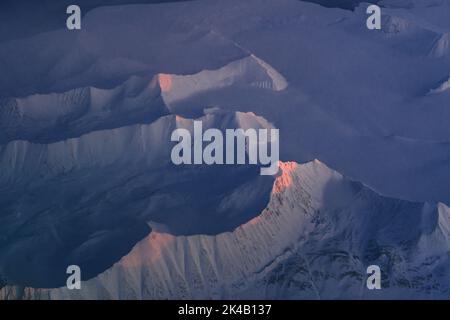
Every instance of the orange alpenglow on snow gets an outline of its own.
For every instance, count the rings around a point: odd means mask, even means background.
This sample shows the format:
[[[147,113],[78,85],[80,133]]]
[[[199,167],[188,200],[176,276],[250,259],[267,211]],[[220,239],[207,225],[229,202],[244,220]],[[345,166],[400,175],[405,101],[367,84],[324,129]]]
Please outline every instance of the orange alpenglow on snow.
[[[175,241],[175,237],[169,234],[156,232],[152,232],[147,238],[137,244],[131,251],[131,252],[120,261],[119,264],[126,268],[130,268],[141,267],[153,263],[162,258],[164,251],[167,250],[170,252],[171,249],[168,249]]]
[[[279,194],[290,186],[292,185],[292,181],[291,172],[292,172],[297,168],[297,164],[294,162],[283,162],[279,161],[278,165],[281,172],[281,174],[276,178],[272,189],[272,193],[275,194]]]
[[[159,84],[162,92],[166,92],[170,91],[172,86],[172,82],[171,75],[167,74],[159,74],[158,77]]]

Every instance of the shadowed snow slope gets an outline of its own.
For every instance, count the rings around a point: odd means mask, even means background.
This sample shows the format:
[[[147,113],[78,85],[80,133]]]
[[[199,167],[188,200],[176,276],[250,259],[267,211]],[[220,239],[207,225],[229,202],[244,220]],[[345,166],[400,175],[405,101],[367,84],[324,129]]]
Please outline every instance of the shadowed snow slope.
[[[215,90],[234,85],[255,87],[277,91],[283,90],[287,87],[287,83],[283,76],[263,61],[252,55],[243,59],[231,63],[217,70],[206,70],[194,75],[181,76],[177,75],[165,75],[165,81],[166,85],[162,95],[164,100],[169,106],[178,101],[188,98],[193,95],[202,93],[209,90]]]
[[[111,268],[91,280],[83,282],[81,290],[54,289],[50,290],[6,287],[0,292],[2,298],[70,298],[99,299],[184,298],[363,298],[448,297],[448,273],[450,266],[447,253],[450,245],[450,209],[442,204],[415,203],[383,197],[360,184],[349,180],[318,161],[301,165],[291,162],[280,164],[281,172],[273,184],[269,204],[259,215],[232,231],[212,236],[203,235],[177,236],[154,230]],[[377,263],[384,270],[382,278],[383,289],[375,293],[365,288],[366,266]]]
[[[169,113],[160,95],[160,87],[157,79],[147,79],[134,76],[113,89],[103,89],[92,87],[78,88],[63,93],[37,94],[21,98],[4,99],[0,103],[0,144],[15,140],[26,140],[34,142],[45,143],[62,140],[96,130],[118,127],[136,123],[149,123],[156,119]]]
[[[450,127],[446,119],[450,118],[447,94],[427,94],[439,86],[450,74],[448,44],[450,6],[441,1],[384,1],[382,31],[373,31],[366,29],[366,4],[361,4],[353,11],[331,8],[296,0],[232,0],[226,1],[212,0],[146,5],[132,5],[96,8],[86,14],[81,32],[60,30],[37,35],[30,38],[2,43],[0,47],[0,96],[0,144],[17,138],[38,142],[57,141],[100,129],[108,129],[136,123],[148,123],[168,110],[162,100],[169,104],[170,112],[190,117],[199,116],[204,107],[216,107],[233,111],[255,112],[274,124],[281,132],[280,147],[282,159],[303,162],[318,158],[344,174],[365,183],[385,195],[412,200],[450,203],[450,167],[448,163]],[[158,78],[163,97],[155,90],[129,91],[127,81],[136,82],[133,77],[147,79]],[[89,104],[89,96],[96,97],[94,105]]]
[[[1,297],[112,297],[131,298],[214,297],[283,298],[379,297],[364,288],[366,265],[379,264],[384,272],[380,297],[449,297],[448,241],[450,192],[450,115],[448,85],[450,70],[450,7],[447,1],[429,0],[384,1],[382,30],[367,30],[367,4],[361,4],[351,11],[295,0],[202,0],[177,3],[99,7],[84,15],[82,30],[75,32],[62,29],[0,44],[0,284],[9,283],[1,292]],[[201,118],[204,128],[276,128],[280,130],[280,159],[285,161],[282,174],[276,178],[260,176],[258,166],[172,166],[170,134],[177,128],[192,130],[194,119]],[[80,264],[85,282],[83,291],[16,289],[21,287],[54,288],[64,286],[67,264]]]
[[[174,166],[171,162],[171,148],[176,143],[170,141],[173,130],[181,127],[193,132],[193,120],[171,115],[160,118],[151,124],[133,125],[114,129],[97,131],[74,138],[49,144],[37,144],[25,141],[13,141],[0,147],[0,167],[8,170],[0,170],[0,208],[0,273],[12,283],[26,285],[49,287],[62,285],[65,281],[65,265],[72,263],[81,265],[89,279],[104,270],[121,257],[140,239],[150,232],[147,222],[153,221],[162,225],[173,234],[213,234],[233,229],[257,215],[267,203],[273,177],[259,175],[259,166],[249,165]],[[234,113],[209,110],[202,118],[204,130],[211,128],[227,129],[236,128],[271,128],[270,123],[252,113]]]

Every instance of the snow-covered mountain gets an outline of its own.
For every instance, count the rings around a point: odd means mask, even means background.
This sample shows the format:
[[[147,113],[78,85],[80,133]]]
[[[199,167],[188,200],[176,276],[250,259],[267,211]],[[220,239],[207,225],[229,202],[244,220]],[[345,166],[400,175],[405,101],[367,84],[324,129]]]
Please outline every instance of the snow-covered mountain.
[[[81,31],[56,30],[0,43],[0,291],[0,299],[125,298],[449,298],[450,176],[449,78],[450,74],[450,2],[445,0],[382,0],[382,30],[366,29],[367,3],[351,1],[354,11],[297,0],[200,0],[174,3],[104,6],[86,12]],[[281,172],[277,177],[260,176],[258,166],[175,166],[170,162],[171,134],[176,127],[193,131],[193,121],[202,120],[204,129],[279,128]],[[79,264],[83,272],[83,290],[65,290],[66,266]],[[368,291],[365,285],[366,268],[373,263],[382,267],[382,290]]]
[[[170,159],[171,149],[175,143],[170,141],[172,131],[177,128],[183,128],[193,131],[193,119],[185,119],[179,116],[167,115],[149,124],[134,125],[92,132],[79,137],[48,144],[40,144],[17,140],[0,147],[0,166],[9,169],[1,171],[0,180],[3,190],[0,200],[2,211],[0,227],[0,264],[1,274],[14,283],[49,287],[64,284],[65,270],[62,266],[72,263],[82,266],[88,277],[92,277],[109,266],[127,252],[135,243],[150,232],[147,222],[151,221],[163,224],[164,228],[175,234],[191,234],[196,233],[211,234],[232,229],[256,215],[266,204],[273,178],[260,176],[258,166],[174,166]],[[270,124],[265,120],[251,113],[231,113],[208,109],[201,119],[204,128],[271,128]]]
[[[170,113],[161,98],[159,82],[157,78],[147,79],[140,77],[132,76],[121,84],[110,89],[104,89],[93,87],[82,87],[59,93],[35,94],[24,97],[3,99],[0,103],[0,122],[1,128],[0,145],[15,140],[26,140],[34,142],[47,143],[80,136],[85,133],[101,129],[114,128],[136,123],[148,123]]]
[[[257,216],[233,230],[215,235],[176,236],[162,231],[153,231],[109,269],[92,279],[82,283],[82,290],[5,287],[0,292],[1,298],[46,299],[117,299],[270,298],[385,298],[450,298],[449,286],[450,209],[443,204],[417,203],[383,197],[361,184],[349,180],[317,160],[303,165],[292,162],[280,163],[281,172],[274,182],[267,207]],[[376,292],[366,289],[366,267],[376,263],[384,270],[382,281],[383,290]]]

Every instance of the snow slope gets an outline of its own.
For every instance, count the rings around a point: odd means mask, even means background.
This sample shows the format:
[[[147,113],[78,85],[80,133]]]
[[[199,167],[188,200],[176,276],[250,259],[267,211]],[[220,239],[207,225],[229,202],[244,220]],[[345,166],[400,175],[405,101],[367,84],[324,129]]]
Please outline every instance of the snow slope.
[[[61,93],[35,94],[20,98],[3,99],[0,105],[0,145],[13,140],[26,140],[35,142],[46,143],[79,136],[85,133],[97,130],[122,126],[137,123],[148,123],[169,113],[160,95],[160,87],[157,78],[147,79],[140,77],[132,76],[120,85],[110,89],[104,89],[92,87],[77,88]]]
[[[193,75],[164,75],[166,84],[162,94],[165,103],[170,106],[178,101],[181,101],[195,95],[201,94],[207,91],[220,89],[234,85],[237,86],[245,86],[261,88],[279,91],[286,89],[287,85],[286,79],[268,64],[253,55],[247,57],[230,63],[222,68],[215,70],[205,70]]]
[[[0,282],[12,285],[1,289],[1,298],[55,298],[78,294],[60,289],[20,289],[24,287],[57,288],[65,283],[65,267],[72,262],[83,266],[86,288],[78,293],[81,297],[150,298],[196,297],[377,298],[377,294],[364,291],[365,266],[379,263],[386,272],[380,297],[448,297],[448,243],[450,191],[450,134],[447,83],[450,72],[450,59],[448,42],[450,7],[447,1],[384,1],[382,31],[369,31],[366,27],[366,3],[350,11],[294,0],[201,0],[181,3],[103,7],[90,11],[84,18],[81,32],[58,30],[0,43]],[[261,178],[256,167],[171,167],[169,135],[177,126],[191,129],[194,118],[201,118],[209,128],[279,128],[281,160],[286,161],[283,174],[274,182],[272,177]],[[317,158],[321,161],[298,165]]]
[[[41,287],[59,286],[65,282],[65,264],[74,263],[84,267],[87,277],[93,277],[110,266],[121,257],[139,240],[150,232],[148,221],[158,222],[173,234],[213,234],[234,228],[258,214],[267,202],[273,177],[259,175],[259,167],[246,165],[207,166],[173,165],[170,159],[171,148],[176,144],[170,140],[173,129],[184,128],[193,131],[193,120],[169,114],[149,124],[139,124],[112,129],[91,132],[79,137],[47,144],[38,144],[18,139],[0,147],[0,167],[9,169],[0,171],[0,187],[2,191],[0,198],[0,273],[13,283]],[[216,110],[208,110],[202,118],[204,130],[208,128],[271,128],[270,123],[251,113],[233,113]]]
[[[281,172],[273,184],[269,204],[259,215],[232,231],[212,236],[203,235],[177,236],[162,232],[152,232],[111,268],[94,278],[82,283],[82,289],[73,291],[62,288],[49,290],[5,287],[1,292],[1,298],[48,299],[160,299],[225,298],[306,298],[314,299],[347,298],[429,298],[434,297],[449,298],[448,283],[450,233],[450,209],[442,204],[416,203],[382,197],[361,184],[349,180],[317,160],[303,165],[292,162],[280,164]],[[368,290],[365,285],[367,265],[378,264],[384,270],[382,281],[383,290],[376,292]]]
[[[330,8],[295,0],[280,0],[221,1],[214,0],[150,5],[134,5],[96,8],[85,15],[83,31],[75,33],[59,30],[0,45],[0,78],[1,96],[7,99],[16,99],[93,87],[108,90],[119,86],[132,76],[153,78],[159,74],[176,75],[177,89],[163,94],[168,99],[178,100],[170,111],[186,116],[198,115],[204,107],[211,106],[234,111],[248,111],[257,113],[280,128],[282,136],[280,149],[284,160],[302,162],[318,158],[350,177],[364,182],[383,194],[404,199],[450,203],[450,194],[446,186],[450,176],[448,162],[450,129],[446,120],[450,116],[446,95],[428,93],[450,74],[445,36],[450,31],[448,22],[449,6],[444,2],[407,1],[383,8],[384,27],[380,32],[367,30],[364,23],[366,16],[364,3],[352,11]],[[63,139],[63,132],[74,130],[71,137],[82,131],[73,129],[65,121],[78,117],[70,113],[51,135],[41,131],[46,124],[38,125],[27,135],[17,135],[16,122],[8,129],[10,117],[20,117],[13,104],[7,104],[7,114],[0,131],[1,139],[31,139],[42,136]],[[275,79],[257,65],[249,70],[250,84],[254,81],[257,86],[225,85],[230,73],[240,72],[232,68],[246,61],[253,66],[255,61],[247,57],[256,57],[283,79],[275,88],[286,88],[280,91],[264,89]],[[114,123],[106,123],[107,128],[124,125],[119,112]],[[100,125],[91,120],[87,121],[88,131]],[[138,111],[128,123],[142,121]],[[213,81],[198,79],[215,73]]]

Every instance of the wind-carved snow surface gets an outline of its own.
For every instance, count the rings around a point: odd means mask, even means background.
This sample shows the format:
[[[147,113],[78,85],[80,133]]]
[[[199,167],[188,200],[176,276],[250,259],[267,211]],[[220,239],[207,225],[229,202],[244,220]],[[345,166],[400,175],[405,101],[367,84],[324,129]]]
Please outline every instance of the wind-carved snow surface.
[[[347,179],[318,160],[302,165],[292,162],[280,163],[281,172],[274,182],[269,203],[261,214],[232,231],[212,236],[200,235],[178,236],[156,231],[152,232],[111,268],[93,279],[83,282],[81,291],[63,288],[46,290],[40,289],[4,287],[0,292],[2,298],[47,299],[165,299],[220,298],[380,298],[412,298],[449,297],[448,285],[450,233],[450,209],[443,204],[416,203],[383,197],[360,184]],[[380,265],[383,271],[382,290],[376,292],[366,289],[366,267],[371,264]]]

